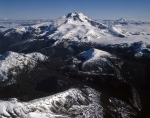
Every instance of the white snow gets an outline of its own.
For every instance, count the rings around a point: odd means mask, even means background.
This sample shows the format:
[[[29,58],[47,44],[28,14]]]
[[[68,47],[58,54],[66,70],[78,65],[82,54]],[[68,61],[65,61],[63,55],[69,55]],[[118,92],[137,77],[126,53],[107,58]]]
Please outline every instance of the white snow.
[[[124,102],[118,99],[111,97],[107,100],[109,101],[109,106],[104,106],[104,104],[100,101],[102,96],[100,92],[98,92],[95,90],[86,86],[87,87],[79,88],[72,88],[60,93],[46,97],[37,99],[27,102],[19,102],[17,99],[13,98],[8,101],[0,101],[0,117],[5,118],[11,118],[13,114],[13,117],[22,118],[74,118],[92,118],[90,117],[99,118],[104,118],[104,108],[108,108],[113,112],[114,112],[118,114],[124,118],[128,117],[128,118],[132,117],[129,115],[136,115],[136,113],[131,106],[130,106]]]
[[[86,87],[82,89],[81,90],[77,88],[73,88],[57,94],[43,98],[36,99],[25,103],[26,102],[18,102],[17,99],[14,98],[9,100],[10,101],[0,101],[0,106],[1,104],[0,111],[0,115],[2,118],[6,118],[11,117],[11,114],[19,118],[59,118],[71,118],[71,115],[76,115],[76,117],[83,117],[90,118],[90,117],[95,115],[97,117],[103,117],[103,108],[100,103],[100,93],[88,87]]]
[[[56,40],[64,38],[69,39],[76,39],[84,41],[90,41],[96,38],[100,38],[101,36],[105,35],[104,30],[102,30],[98,28],[91,25],[88,21],[92,21],[88,17],[83,15],[82,13],[78,13],[74,12],[75,13],[70,13],[65,16],[62,17],[58,19],[54,22],[54,27],[58,28],[57,29],[57,31],[56,31],[52,34],[48,36],[50,40],[51,39],[55,39]]]
[[[110,44],[129,43],[129,44],[131,43],[139,41],[142,41],[150,43],[150,23],[148,24],[140,24],[142,25],[131,24],[123,25],[119,24],[115,25],[110,23],[104,25],[102,24],[103,26],[107,26],[108,24],[108,28],[104,29],[100,29],[96,27],[91,25],[88,21],[92,21],[92,20],[82,14],[78,13],[71,13],[69,14],[64,16],[58,19],[52,23],[57,30],[53,33],[49,35],[48,34],[49,39],[53,39],[58,40],[67,38],[68,39],[75,40],[77,43],[77,40],[84,41],[90,41],[102,44]],[[127,22],[128,24],[128,21],[122,18],[116,21],[120,22]],[[121,38],[117,36],[122,36],[125,38]],[[137,33],[140,35],[135,35],[133,34]],[[115,20],[114,22],[116,22]]]
[[[107,57],[111,56],[111,54],[107,52],[93,48],[92,48],[87,51],[82,52],[78,55],[81,55],[85,57],[87,61],[88,59],[88,61],[91,60],[96,60],[102,57],[106,57],[107,55]]]
[[[43,60],[47,57],[39,53],[35,53],[37,52],[28,54],[18,53],[9,51],[4,54],[0,55],[0,76],[2,76],[2,80],[0,80],[1,81],[5,81],[3,80],[7,79],[7,74],[10,68],[11,69],[15,67],[19,67],[21,69],[25,66],[23,65],[28,65],[30,63],[31,65],[29,66],[33,67],[36,63],[38,60],[43,61],[45,61]]]
[[[93,42],[99,43],[102,44],[115,44],[126,43],[130,44],[136,42],[142,41],[147,43],[150,44],[150,22],[146,22],[142,21],[144,22],[136,21],[126,20],[124,21],[129,24],[124,25],[120,24],[121,23],[125,20],[123,19],[119,19],[121,20],[97,20],[97,22],[104,23],[106,26],[107,24],[109,29],[109,26],[113,26],[113,31],[115,28],[115,31],[119,31],[120,33],[124,33],[122,34],[126,36],[124,38],[114,37],[109,35],[108,34],[106,38],[105,36],[105,39],[100,38],[98,39],[93,40]],[[117,24],[114,23],[117,22]]]
[[[94,62],[98,60],[105,61],[103,62],[107,61],[106,57],[111,57],[112,55],[110,53],[100,50],[93,48],[92,48],[87,51],[81,52],[79,55],[83,56],[86,60],[84,61],[83,66],[87,64],[88,63]]]
[[[113,25],[110,24],[108,27],[111,33],[113,33],[115,35],[120,35],[125,37],[125,35],[121,29],[122,28],[118,28]]]
[[[34,53],[26,54],[26,56],[36,60],[43,61],[47,58],[47,57],[42,54],[41,54],[37,52],[32,52]]]
[[[112,69],[114,69],[114,67],[109,60],[109,59],[113,59],[117,58],[115,56],[110,54],[110,53],[100,50],[92,48],[88,50],[83,52],[79,53],[79,57],[80,56],[85,58],[85,60],[82,64],[82,66],[83,70],[88,71],[95,71],[93,70],[98,71],[99,69],[99,72],[105,72],[103,71],[107,72],[107,68],[109,71],[110,67]]]

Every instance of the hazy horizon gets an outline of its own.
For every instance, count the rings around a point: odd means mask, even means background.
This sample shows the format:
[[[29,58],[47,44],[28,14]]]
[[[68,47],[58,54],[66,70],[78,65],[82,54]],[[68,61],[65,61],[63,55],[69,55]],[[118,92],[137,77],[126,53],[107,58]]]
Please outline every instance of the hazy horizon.
[[[23,0],[0,0],[1,4],[0,5],[0,18],[17,19],[26,19],[24,20],[31,19],[56,19],[68,13],[76,11],[77,12],[81,12],[85,15],[92,19],[110,19],[115,20],[120,18],[124,18],[130,20],[141,20],[150,21],[150,14],[149,16],[150,9],[149,4],[150,6],[150,0],[143,0],[145,1],[139,0],[98,0],[100,1],[94,0]]]

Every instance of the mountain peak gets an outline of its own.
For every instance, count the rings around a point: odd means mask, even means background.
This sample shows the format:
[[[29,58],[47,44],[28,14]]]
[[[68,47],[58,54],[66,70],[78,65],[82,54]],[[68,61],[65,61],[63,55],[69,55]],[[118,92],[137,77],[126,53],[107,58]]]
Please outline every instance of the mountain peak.
[[[127,21],[123,18],[119,18],[121,19],[119,19],[117,20],[121,22],[125,22]]]
[[[71,13],[73,14],[79,14],[75,11],[73,12]]]
[[[79,14],[76,12],[71,12],[73,13],[68,13],[66,16],[66,18],[73,17],[73,16],[77,16]]]
[[[68,14],[62,17],[62,19],[70,19],[74,21],[87,22],[89,21],[87,20],[90,20],[88,17],[81,13],[73,12],[72,13],[68,13]]]

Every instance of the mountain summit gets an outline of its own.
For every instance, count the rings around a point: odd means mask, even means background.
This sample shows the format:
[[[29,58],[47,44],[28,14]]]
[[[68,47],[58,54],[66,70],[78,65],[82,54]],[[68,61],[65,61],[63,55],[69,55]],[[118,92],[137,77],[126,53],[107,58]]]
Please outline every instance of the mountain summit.
[[[119,22],[125,22],[127,21],[123,18],[118,19]]]
[[[125,34],[123,34],[122,30],[116,30],[119,29],[114,26],[112,27],[114,28],[110,28],[101,23],[96,22],[93,20],[82,14],[83,13],[71,12],[73,13],[69,13],[55,20],[50,22],[46,22],[30,26],[21,27],[19,28],[13,29],[9,31],[9,30],[3,33],[3,38],[6,39],[2,41],[6,41],[8,42],[3,42],[0,44],[8,44],[4,46],[6,48],[11,48],[8,50],[17,51],[19,47],[19,52],[21,52],[24,50],[28,50],[30,49],[32,45],[32,49],[36,51],[38,49],[34,49],[36,48],[40,49],[46,46],[50,46],[54,44],[54,42],[55,42],[62,39],[66,39],[73,40],[76,42],[89,42],[101,39],[106,39],[109,37],[125,37]],[[20,47],[24,47],[24,49],[20,49]],[[41,44],[37,46],[37,43]],[[1,49],[4,49],[3,46]]]
[[[92,19],[90,19],[86,16],[81,13],[73,12],[72,13],[68,13],[68,14],[62,17],[62,19],[66,19],[75,21],[86,22],[90,21]]]

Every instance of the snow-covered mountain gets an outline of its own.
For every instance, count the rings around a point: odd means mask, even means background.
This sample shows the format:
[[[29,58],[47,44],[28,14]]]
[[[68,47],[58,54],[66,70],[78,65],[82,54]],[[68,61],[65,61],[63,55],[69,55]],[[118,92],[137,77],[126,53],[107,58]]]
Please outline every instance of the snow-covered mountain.
[[[38,51],[42,49],[43,48],[52,46],[57,44],[57,42],[64,42],[64,39],[71,40],[73,44],[74,43],[88,42],[92,42],[100,44],[111,44],[128,43],[132,43],[137,42],[142,40],[143,41],[149,43],[149,24],[147,23],[142,23],[139,25],[132,23],[128,20],[126,20],[122,18],[118,20],[109,21],[109,19],[107,22],[102,20],[101,22],[98,22],[89,18],[81,13],[80,13],[72,12],[74,13],[69,13],[55,20],[51,21],[46,21],[39,23],[34,24],[36,25],[27,25],[22,27],[11,29],[5,31],[0,33],[1,38],[0,39],[0,53],[3,53],[9,50],[20,52],[29,52]],[[127,23],[125,26],[125,22]]]
[[[14,98],[13,98],[8,101],[0,101],[0,106],[1,104],[0,111],[0,116],[3,118],[15,117],[22,118],[73,118],[79,118],[84,117],[89,118],[93,117],[98,118],[104,118],[104,116],[108,115],[119,114],[120,117],[124,118],[128,117],[129,118],[137,116],[137,113],[131,106],[124,102],[118,99],[112,97],[106,98],[104,100],[108,102],[103,104],[101,100],[99,100],[103,98],[100,92],[95,91],[95,90],[88,87],[83,87],[85,88],[73,88],[57,94],[43,98],[37,99],[27,102],[18,102],[18,100]],[[109,113],[107,113],[107,110],[112,111]]]
[[[85,60],[82,65],[83,70],[89,70],[87,71],[96,70],[98,71],[99,70],[101,72],[105,72],[111,69],[114,70],[113,66],[110,61],[109,59],[116,58],[115,56],[110,54],[110,53],[100,50],[92,48],[88,50],[80,53],[79,56],[84,57],[85,59]]]
[[[123,18],[118,19],[119,22],[125,22],[127,21]]]
[[[36,52],[28,54],[18,53],[9,51],[1,55],[0,56],[0,74],[1,78],[0,81],[5,81],[7,79],[8,75],[8,71],[10,71],[10,69],[16,68],[16,67],[20,69],[24,68],[24,66],[28,66],[27,65],[31,67],[29,68],[33,68],[36,65],[37,61],[44,61],[46,58],[47,57],[41,54]],[[13,74],[15,75],[16,73],[14,70]]]
[[[51,42],[54,42],[61,39],[72,39],[75,41],[85,41],[87,42],[92,41],[92,42],[96,40],[103,39],[103,40],[108,37],[124,37],[126,36],[122,30],[115,27],[116,26],[110,27],[104,25],[104,24],[96,22],[95,21],[90,19],[86,16],[81,13],[72,12],[53,21],[49,22],[44,22],[39,24],[26,26],[12,29],[13,30],[8,30],[3,32],[3,37],[2,35],[1,41],[5,47],[8,46],[8,48],[15,51],[21,51],[30,49],[28,48],[33,48],[34,43],[40,42],[41,43],[41,47],[40,48],[51,45],[50,41]],[[20,48],[19,45],[23,45],[21,46],[26,48],[17,49]],[[29,42],[31,43],[32,41],[32,46],[30,45],[29,47]],[[4,41],[8,40],[7,41],[7,42]]]
[[[133,22],[122,18],[118,20],[110,20],[97,22],[80,13],[73,12],[52,21],[31,21],[27,21],[24,25],[20,24],[9,29],[7,25],[0,25],[0,72],[0,98],[4,100],[7,98],[15,97],[23,101],[28,101],[30,102],[18,102],[15,98],[8,101],[0,101],[0,115],[3,117],[25,117],[29,118],[40,117],[60,117],[64,118],[73,117],[79,118],[84,117],[124,117],[132,117],[143,114],[146,108],[149,114],[149,87],[150,83],[149,80],[150,48],[149,33],[150,29],[148,23],[140,22]],[[44,97],[49,96],[47,97],[30,101],[31,100],[37,98]],[[81,88],[86,85],[90,87]]]

